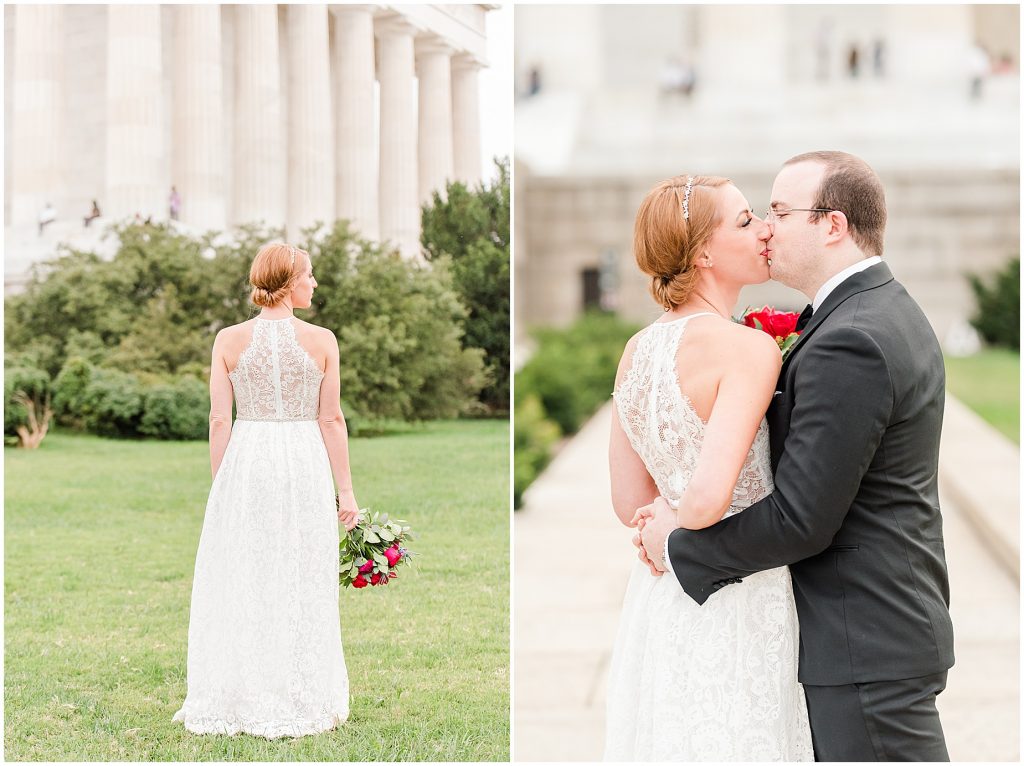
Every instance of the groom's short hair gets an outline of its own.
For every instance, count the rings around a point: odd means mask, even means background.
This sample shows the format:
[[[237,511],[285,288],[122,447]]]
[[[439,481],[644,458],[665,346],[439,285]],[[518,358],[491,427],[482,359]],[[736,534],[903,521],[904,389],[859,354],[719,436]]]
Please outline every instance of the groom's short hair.
[[[784,166],[805,162],[817,162],[823,164],[825,168],[819,187],[810,207],[842,211],[846,216],[852,238],[862,252],[870,256],[882,254],[887,216],[884,188],[878,176],[868,164],[856,156],[840,151],[814,151],[795,156],[785,162]],[[815,221],[821,218],[822,213],[814,213]]]

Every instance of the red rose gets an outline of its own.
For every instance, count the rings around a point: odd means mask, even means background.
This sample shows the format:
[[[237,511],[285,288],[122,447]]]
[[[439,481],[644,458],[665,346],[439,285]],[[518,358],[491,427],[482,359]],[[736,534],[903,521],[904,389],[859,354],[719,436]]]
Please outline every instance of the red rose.
[[[371,585],[375,586],[380,583],[382,577],[381,573],[377,572],[372,575],[370,582]]]
[[[799,313],[778,311],[771,307],[766,306],[760,310],[748,312],[744,317],[744,324],[749,327],[763,330],[776,338],[785,338],[796,331],[796,325],[799,318]]]
[[[389,566],[393,567],[402,557],[402,555],[398,548],[397,544],[385,550],[384,555],[387,558]]]
[[[352,586],[356,588],[361,588],[366,587],[368,583],[361,573],[353,580]]]
[[[358,572],[364,574],[369,573],[373,568],[373,560],[369,560],[359,567]]]

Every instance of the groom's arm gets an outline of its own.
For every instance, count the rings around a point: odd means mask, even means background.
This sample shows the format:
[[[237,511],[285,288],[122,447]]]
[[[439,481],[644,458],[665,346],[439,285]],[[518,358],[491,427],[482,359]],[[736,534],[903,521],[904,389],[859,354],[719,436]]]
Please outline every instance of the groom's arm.
[[[840,528],[874,456],[890,419],[894,400],[893,387],[884,355],[873,339],[861,330],[845,327],[822,333],[802,351],[799,367],[794,372],[795,400],[788,433],[775,475],[775,490],[768,496],[736,515],[702,530],[676,529],[669,537],[667,546],[670,568],[686,592],[699,604],[734,578],[799,561],[826,549]]]

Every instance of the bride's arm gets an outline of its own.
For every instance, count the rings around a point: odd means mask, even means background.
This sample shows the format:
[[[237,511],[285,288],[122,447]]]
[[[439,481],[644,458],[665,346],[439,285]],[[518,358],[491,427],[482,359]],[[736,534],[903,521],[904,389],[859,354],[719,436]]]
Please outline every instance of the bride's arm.
[[[617,407],[613,406],[612,423],[609,447],[609,461],[612,505],[616,515],[623,524],[630,527],[636,526],[633,519],[636,509],[649,503],[660,494],[656,485],[639,456],[632,447],[620,421]],[[625,349],[616,375],[615,388],[618,389],[635,347],[635,338],[630,340]]]
[[[330,337],[325,336],[326,354],[326,367],[320,391],[318,422],[326,449],[339,498],[339,518],[348,530],[355,526],[359,507],[354,495],[350,469],[347,427],[340,403],[339,347],[336,338],[330,330],[324,330]]]
[[[215,479],[230,439],[231,429],[232,388],[224,356],[225,336],[222,330],[216,337],[212,353],[210,380],[210,395],[211,407],[209,419],[209,440],[212,475]]]
[[[782,362],[777,344],[768,334],[757,331],[737,334],[737,342],[727,350],[726,366],[704,434],[701,450],[693,473],[676,511],[677,525],[687,529],[700,529],[716,523],[724,516],[732,499],[733,491],[762,419],[771,401]]]

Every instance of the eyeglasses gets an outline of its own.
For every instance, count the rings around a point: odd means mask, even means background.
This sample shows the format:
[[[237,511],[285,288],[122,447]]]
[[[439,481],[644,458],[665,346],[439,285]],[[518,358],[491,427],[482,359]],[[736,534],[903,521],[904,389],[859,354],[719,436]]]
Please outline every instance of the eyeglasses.
[[[791,209],[768,209],[765,214],[764,220],[770,223],[778,220],[793,212],[841,212],[834,209],[823,209],[819,208],[811,209],[789,208]]]

